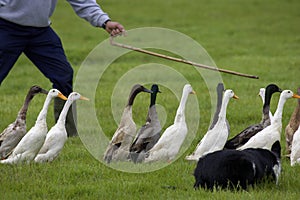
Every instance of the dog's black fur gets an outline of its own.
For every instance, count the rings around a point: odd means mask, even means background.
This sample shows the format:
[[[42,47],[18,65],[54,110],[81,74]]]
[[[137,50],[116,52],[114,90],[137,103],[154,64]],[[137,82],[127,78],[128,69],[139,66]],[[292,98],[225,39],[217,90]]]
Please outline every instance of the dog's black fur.
[[[277,182],[281,167],[280,162],[281,147],[279,141],[278,141],[273,144],[271,151],[264,149],[259,149],[251,148],[240,151],[231,149],[226,149],[208,154],[200,158],[197,164],[197,166],[194,172],[195,180],[194,188],[199,188],[199,186],[203,188],[213,190],[215,186],[218,189],[241,189],[247,190],[248,185],[253,185],[269,178]]]

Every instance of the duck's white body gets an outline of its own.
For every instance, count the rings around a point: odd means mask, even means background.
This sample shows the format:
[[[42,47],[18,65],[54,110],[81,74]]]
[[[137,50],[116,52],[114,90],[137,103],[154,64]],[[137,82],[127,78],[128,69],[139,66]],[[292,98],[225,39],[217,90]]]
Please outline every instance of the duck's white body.
[[[146,156],[145,162],[162,161],[170,161],[174,159],[178,153],[182,144],[184,141],[186,137],[188,130],[187,125],[185,119],[185,107],[187,100],[189,94],[191,94],[195,93],[192,88],[190,84],[186,84],[183,89],[182,97],[178,108],[176,114],[174,122],[174,124],[168,127],[164,132],[156,144],[147,152],[148,156],[147,158]]]
[[[263,103],[264,105],[265,101],[265,88],[260,88],[259,95],[260,96]],[[271,123],[273,119],[273,113],[272,115],[271,111],[269,111],[269,116]]]
[[[248,148],[262,148],[271,150],[272,144],[274,144],[277,140],[280,141],[281,134],[282,128],[282,118],[283,108],[285,103],[288,98],[300,98],[296,96],[298,95],[294,95],[292,91],[288,90],[284,90],[281,94],[280,97],[276,111],[274,115],[273,120],[270,125],[249,139],[247,143],[246,143],[242,146],[238,148],[238,150],[242,150]]]
[[[68,99],[65,104],[61,112],[56,124],[53,126],[47,134],[45,141],[37,156],[35,157],[34,161],[39,163],[44,162],[50,162],[54,160],[59,154],[63,148],[64,145],[67,140],[67,132],[65,127],[66,117],[69,109],[73,102],[79,99],[86,100],[88,100],[87,99],[76,92],[72,92],[68,97]]]
[[[226,119],[226,112],[228,103],[231,98],[238,98],[233,92],[232,90],[225,90],[223,101],[219,115],[218,121],[217,122],[213,129],[209,130],[208,131],[204,136],[197,146],[194,152],[190,155],[186,157],[186,160],[193,160],[198,161],[199,158],[209,153],[223,149],[226,142],[228,138],[229,133],[227,128]]]
[[[33,160],[39,151],[43,144],[45,140],[48,128],[47,127],[46,119],[47,115],[48,108],[51,101],[54,97],[60,97],[64,99],[66,99],[57,89],[54,89],[50,90],[44,103],[43,107],[38,116],[34,126],[33,126],[21,140],[13,151],[11,155],[6,159],[1,161],[1,163],[10,164],[14,164],[26,161],[29,162]]]
[[[291,166],[293,166],[298,163],[299,165],[300,163],[300,125],[295,133],[294,133],[292,142],[291,153],[290,158]]]
[[[280,137],[282,128],[282,123],[277,120],[276,121],[261,131],[259,132],[254,136],[249,139],[247,143],[246,143],[242,146],[236,149],[239,150],[243,150],[249,148],[256,148],[271,149],[272,144],[274,144],[270,141],[280,141]]]
[[[40,162],[38,163],[45,162],[50,162],[54,160],[58,155],[63,148],[64,145],[67,140],[67,134],[64,123],[57,122],[50,130],[47,135],[44,143],[42,147],[39,152],[34,159],[35,162]]]

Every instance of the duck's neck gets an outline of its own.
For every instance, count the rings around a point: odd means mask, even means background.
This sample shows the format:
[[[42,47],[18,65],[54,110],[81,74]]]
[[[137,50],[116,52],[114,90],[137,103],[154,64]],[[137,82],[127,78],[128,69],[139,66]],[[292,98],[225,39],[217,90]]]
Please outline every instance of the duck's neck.
[[[151,107],[156,104],[156,98],[157,94],[158,93],[155,92],[151,93],[150,104],[149,108],[150,107]]]
[[[48,96],[47,97],[44,103],[43,107],[38,116],[36,121],[46,120],[46,119],[48,108],[52,99],[52,97]]]
[[[222,104],[222,91],[221,91],[219,92],[218,93],[217,100],[217,104],[216,109],[212,123],[210,127],[210,129],[212,129],[218,120],[220,111]]]
[[[32,100],[34,95],[31,95],[33,94],[29,92],[26,97],[23,105],[18,114],[18,117],[22,119],[22,120],[26,120],[26,115],[30,101]]]
[[[137,95],[137,94],[141,92],[142,91],[138,91],[136,90],[132,92],[129,97],[128,101],[127,106],[132,106],[135,98]]]
[[[265,96],[263,96],[261,97],[263,105],[265,104]]]
[[[263,106],[262,119],[261,124],[263,124],[263,126],[267,126],[271,124],[270,113],[270,105],[265,105]]]
[[[298,104],[296,108],[298,114],[299,112],[300,114],[300,99],[298,99]],[[298,119],[299,119],[299,118],[298,117]]]
[[[272,123],[274,122],[279,123],[281,123],[283,110],[284,105],[287,99],[285,98],[280,98],[278,104],[276,111],[273,118]]]
[[[223,100],[222,105],[220,109],[218,122],[224,121],[225,123],[226,117],[227,106],[229,102],[229,98],[228,97],[224,97]]]
[[[296,108],[295,109],[293,115],[295,120],[293,120],[299,122],[300,116],[300,99],[298,99],[298,103]],[[300,95],[300,89],[298,89],[298,95]]]
[[[178,108],[176,114],[175,118],[174,123],[182,121],[185,121],[185,114],[184,116],[186,101],[187,103],[188,93],[186,92],[184,92],[181,98],[181,100]]]
[[[129,97],[127,105],[124,110],[122,115],[121,122],[119,123],[123,123],[122,120],[123,119],[129,118],[132,119],[132,107],[134,100],[138,93],[142,92],[140,91],[135,90],[135,91],[132,92]]]
[[[294,110],[290,120],[291,121],[299,122],[300,116],[300,99],[298,99],[298,103],[295,109]],[[297,122],[296,124],[298,124]]]
[[[69,109],[73,102],[73,100],[69,99],[65,102],[65,103],[63,108],[61,112],[57,121],[57,122],[65,124],[67,114]]]
[[[265,92],[265,97],[261,99],[264,99],[264,101],[262,113],[263,113],[262,122],[269,122],[270,120],[269,114],[270,110],[270,105],[271,99],[273,92],[269,92],[271,91],[267,89]]]
[[[126,106],[124,110],[123,111],[120,122],[119,126],[122,126],[127,123],[128,120],[132,121],[134,123],[133,119],[132,118],[132,106]]]
[[[264,105],[265,106],[270,105],[271,98],[273,93],[271,92],[267,89],[265,92],[265,95],[263,99],[262,97]]]

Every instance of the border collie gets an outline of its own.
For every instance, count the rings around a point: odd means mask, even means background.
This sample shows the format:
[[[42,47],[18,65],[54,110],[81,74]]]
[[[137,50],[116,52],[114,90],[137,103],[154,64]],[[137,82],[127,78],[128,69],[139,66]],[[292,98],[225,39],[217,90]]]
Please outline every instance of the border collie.
[[[271,152],[267,149],[251,148],[240,151],[232,149],[225,149],[211,153],[199,158],[194,174],[196,181],[193,188],[197,189],[200,185],[203,188],[213,190],[214,186],[218,189],[240,189],[240,187],[246,191],[248,185],[252,185],[252,187],[257,183],[269,178],[277,183],[281,168],[280,160],[281,148],[279,141],[276,141],[272,146]]]

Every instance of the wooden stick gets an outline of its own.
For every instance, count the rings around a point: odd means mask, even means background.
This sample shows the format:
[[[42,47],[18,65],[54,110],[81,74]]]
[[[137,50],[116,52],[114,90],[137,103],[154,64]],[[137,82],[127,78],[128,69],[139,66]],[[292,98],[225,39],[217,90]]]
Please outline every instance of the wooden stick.
[[[113,39],[113,37],[110,37],[110,41],[111,45],[120,47],[143,53],[154,56],[170,60],[187,64],[202,68],[221,72],[239,76],[256,79],[259,79],[259,77],[254,75],[245,74],[229,70],[223,69],[218,68],[206,65],[193,62],[188,60],[177,58],[154,52],[153,52],[139,48],[123,44],[115,42]]]

